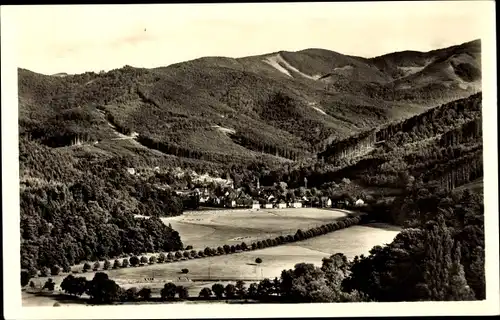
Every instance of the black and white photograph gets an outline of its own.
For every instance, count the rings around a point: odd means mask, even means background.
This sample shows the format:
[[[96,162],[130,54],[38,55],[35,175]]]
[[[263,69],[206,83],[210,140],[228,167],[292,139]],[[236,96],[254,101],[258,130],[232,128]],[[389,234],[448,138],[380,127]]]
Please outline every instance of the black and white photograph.
[[[4,306],[6,319],[37,319],[259,317],[393,315],[499,314],[498,245],[498,192],[495,5],[492,1],[375,2],[80,5],[26,5],[2,7],[2,133]]]

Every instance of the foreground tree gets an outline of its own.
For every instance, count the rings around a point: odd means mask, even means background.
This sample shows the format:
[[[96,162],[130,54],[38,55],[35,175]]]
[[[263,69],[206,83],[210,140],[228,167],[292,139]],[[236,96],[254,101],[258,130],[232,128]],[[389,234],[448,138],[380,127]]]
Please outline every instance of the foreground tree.
[[[241,280],[238,280],[236,283],[236,294],[241,297],[244,297],[246,294],[245,282]]]
[[[79,277],[75,278],[74,276],[70,274],[62,281],[61,285],[61,289],[67,293],[71,295],[80,296],[84,294],[82,293],[85,293],[87,286],[87,279],[84,277]]]
[[[225,288],[225,294],[227,298],[234,298],[234,297],[236,293],[236,289],[234,285],[230,284],[227,284]]]
[[[206,287],[202,289],[201,290],[199,294],[199,297],[206,299],[209,299],[212,295],[212,290],[210,288],[206,288]]]
[[[178,295],[180,299],[185,299],[189,298],[189,293],[187,288],[183,286],[177,286],[176,290]]]
[[[28,271],[27,270],[23,270],[22,272],[21,270],[21,286],[24,287],[28,284],[30,280],[30,276]]]
[[[145,300],[149,300],[151,297],[151,289],[149,288],[143,288],[138,292],[138,296],[142,298],[141,299]]]
[[[171,282],[165,284],[163,289],[161,291],[161,295],[162,299],[166,299],[171,300],[175,298],[175,295],[177,291],[177,289],[176,285]]]
[[[217,283],[213,285],[212,286],[212,290],[215,295],[218,298],[216,299],[221,299],[223,297],[225,289],[223,285],[218,283]]]
[[[293,270],[283,270],[281,277],[281,294],[284,299],[291,302],[330,302],[334,301],[334,293],[328,285],[326,279],[325,273],[319,268],[312,264],[298,263]]]
[[[136,287],[132,287],[132,288],[127,289],[125,293],[125,300],[128,301],[135,301],[137,299],[138,295],[138,289]]]
[[[120,287],[112,280],[108,276],[106,273],[101,272],[97,272],[92,280],[88,283],[86,292],[90,297],[90,302],[98,304],[108,304],[115,301],[119,300]]]

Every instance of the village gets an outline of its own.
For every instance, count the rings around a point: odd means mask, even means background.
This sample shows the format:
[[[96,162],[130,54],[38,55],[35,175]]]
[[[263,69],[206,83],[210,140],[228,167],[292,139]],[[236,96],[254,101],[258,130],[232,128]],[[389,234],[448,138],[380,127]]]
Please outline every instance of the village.
[[[192,188],[187,188],[183,190],[176,190],[176,193],[184,199],[184,209],[216,208],[239,209],[250,209],[254,210],[265,209],[308,208],[325,208],[348,209],[361,208],[365,206],[365,201],[371,197],[365,195],[356,197],[346,192],[335,192],[334,190],[320,191],[315,188],[307,189],[307,180],[302,188],[288,189],[285,182],[276,183],[272,186],[261,186],[257,178],[254,188],[249,189],[243,187],[235,188],[231,181],[221,184],[207,183],[199,183]]]

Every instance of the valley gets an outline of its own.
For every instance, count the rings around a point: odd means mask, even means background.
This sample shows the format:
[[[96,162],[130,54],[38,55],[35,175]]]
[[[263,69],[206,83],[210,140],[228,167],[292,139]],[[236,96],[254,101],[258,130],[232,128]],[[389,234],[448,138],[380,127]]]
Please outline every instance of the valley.
[[[403,51],[372,58],[351,56],[324,49],[307,49],[295,52],[281,51],[240,58],[207,57],[150,69],[127,66],[107,72],[48,76],[19,68],[19,139],[21,235],[21,267],[28,280],[23,285],[23,303],[30,305],[52,304],[59,295],[63,280],[95,285],[94,280],[109,286],[111,301],[137,301],[138,293],[131,289],[151,289],[152,296],[159,298],[165,285],[171,282],[195,298],[207,287],[246,281],[246,290],[256,291],[240,297],[263,301],[278,299],[305,302],[341,302],[452,299],[426,289],[437,271],[426,264],[437,249],[454,267],[438,266],[441,273],[453,275],[468,290],[448,291],[456,299],[484,298],[484,272],[477,266],[484,264],[482,100],[481,83],[481,42],[477,40],[428,52]],[[55,282],[55,290],[44,288],[49,278]],[[82,297],[96,297],[88,287]],[[267,279],[279,281],[271,290]]]

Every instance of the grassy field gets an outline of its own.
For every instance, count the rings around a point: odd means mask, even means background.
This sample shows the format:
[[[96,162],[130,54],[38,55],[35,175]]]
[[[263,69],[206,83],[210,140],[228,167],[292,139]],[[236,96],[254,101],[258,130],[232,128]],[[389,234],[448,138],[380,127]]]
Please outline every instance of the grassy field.
[[[206,258],[120,269],[105,272],[123,288],[135,287],[150,287],[155,295],[159,295],[164,284],[170,281],[187,287],[191,296],[197,296],[202,287],[210,287],[216,282],[228,283],[243,280],[248,283],[266,278],[279,277],[283,269],[293,268],[296,263],[305,262],[320,265],[323,258],[339,252],[343,253],[350,259],[356,255],[367,254],[373,246],[391,242],[400,229],[382,224],[372,224],[360,226],[354,226],[303,241],[257,250]],[[174,228],[179,231],[184,243],[198,247],[222,245],[237,237],[263,237],[269,234],[278,234],[282,231],[294,230],[330,221],[346,215],[344,211],[313,209],[299,209],[267,210],[255,212],[236,210],[216,214],[212,212],[195,213],[191,212],[179,217],[163,219],[167,223],[171,223]],[[23,294],[23,305],[38,305],[48,303],[49,297],[40,297],[30,294]],[[37,286],[43,285],[47,278],[38,278],[33,280]],[[51,277],[59,285],[66,275]],[[79,275],[92,279],[95,272],[87,272]],[[244,241],[250,242],[255,239],[234,240],[235,244]],[[264,261],[259,265],[254,262],[258,256]],[[190,269],[187,275],[180,272],[184,268]],[[151,281],[146,281],[145,278],[155,278]]]
[[[324,224],[345,216],[348,211],[311,208],[288,209],[262,209],[257,211],[247,210],[225,210],[195,211],[187,212],[180,216],[164,218],[162,219],[165,224],[171,224],[174,229],[180,233],[184,245],[191,245],[196,249],[203,249],[208,246],[213,247],[225,245],[239,244],[244,241],[248,244],[260,240],[288,234],[294,234],[298,228],[306,229]]]

